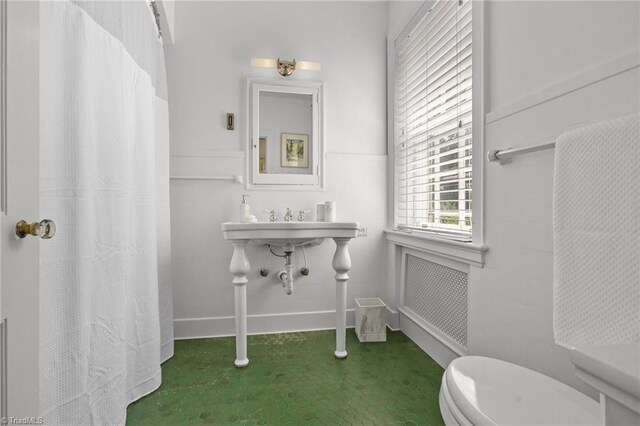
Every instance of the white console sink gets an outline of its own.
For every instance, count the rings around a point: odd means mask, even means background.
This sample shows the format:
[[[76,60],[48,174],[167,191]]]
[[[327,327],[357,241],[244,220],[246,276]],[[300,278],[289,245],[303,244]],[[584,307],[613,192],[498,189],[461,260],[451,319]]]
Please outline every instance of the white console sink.
[[[335,357],[340,359],[347,357],[346,344],[346,317],[348,272],[351,267],[351,261],[347,246],[351,239],[357,237],[359,225],[357,222],[275,222],[241,223],[226,222],[222,224],[223,237],[233,245],[233,253],[230,265],[230,271],[234,277],[232,281],[235,289],[236,355],[235,366],[244,368],[249,362],[247,355],[247,319],[246,286],[248,282],[247,274],[250,270],[250,265],[245,248],[249,243],[268,244],[283,247],[285,252],[292,252],[296,246],[321,242],[326,238],[332,238],[337,246],[331,266],[335,269],[336,297],[336,349],[334,353]]]
[[[326,238],[353,238],[357,236],[358,223],[354,222],[274,222],[240,223],[228,222],[222,224],[223,236],[225,240],[249,240],[255,244],[267,244],[282,247],[292,247],[310,244],[319,244]]]

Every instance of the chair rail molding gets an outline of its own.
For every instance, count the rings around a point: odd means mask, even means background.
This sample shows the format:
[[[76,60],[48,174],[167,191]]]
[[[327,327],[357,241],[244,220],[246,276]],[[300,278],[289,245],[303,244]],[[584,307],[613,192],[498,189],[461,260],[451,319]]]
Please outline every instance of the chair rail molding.
[[[528,94],[502,107],[497,108],[495,111],[488,112],[486,116],[486,124],[490,124],[541,104],[596,83],[600,81],[620,74],[638,67],[640,67],[640,50],[634,49],[622,54],[609,61],[604,62],[585,71],[575,73],[559,83],[553,84],[536,91]]]

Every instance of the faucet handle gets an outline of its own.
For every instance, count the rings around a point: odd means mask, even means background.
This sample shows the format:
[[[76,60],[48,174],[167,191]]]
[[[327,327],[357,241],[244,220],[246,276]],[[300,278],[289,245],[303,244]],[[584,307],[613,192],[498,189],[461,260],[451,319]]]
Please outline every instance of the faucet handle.
[[[268,210],[263,210],[264,213],[269,213],[270,215],[270,222],[276,222],[277,220],[277,214],[275,210],[270,210],[266,209]]]
[[[284,221],[289,222],[293,219],[293,211],[289,208],[287,206],[286,212],[284,216]]]
[[[305,218],[305,214],[310,212],[312,210],[308,209],[303,209],[299,211],[298,220],[298,221],[303,222]]]

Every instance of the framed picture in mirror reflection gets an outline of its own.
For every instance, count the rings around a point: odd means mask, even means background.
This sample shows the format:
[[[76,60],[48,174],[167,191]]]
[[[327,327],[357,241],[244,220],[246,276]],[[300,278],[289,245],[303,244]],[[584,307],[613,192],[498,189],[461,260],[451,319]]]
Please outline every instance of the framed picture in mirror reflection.
[[[308,144],[309,134],[291,133],[282,132],[281,135],[281,167],[307,168],[309,164],[309,149]]]

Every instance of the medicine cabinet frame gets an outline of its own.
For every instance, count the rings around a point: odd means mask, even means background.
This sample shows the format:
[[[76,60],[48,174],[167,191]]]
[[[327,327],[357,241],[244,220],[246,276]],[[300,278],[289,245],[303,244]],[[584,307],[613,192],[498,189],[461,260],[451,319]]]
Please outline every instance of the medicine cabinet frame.
[[[247,83],[248,103],[246,167],[247,177],[247,189],[274,190],[324,190],[324,145],[323,141],[324,129],[324,83],[315,81],[301,81],[261,80],[248,78]],[[312,113],[311,132],[308,143],[309,147],[311,174],[260,173],[260,140],[261,136],[260,131],[260,94],[263,92],[290,94],[310,95],[312,99],[311,115]],[[277,135],[276,142],[280,144],[280,135]]]

